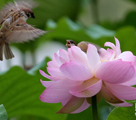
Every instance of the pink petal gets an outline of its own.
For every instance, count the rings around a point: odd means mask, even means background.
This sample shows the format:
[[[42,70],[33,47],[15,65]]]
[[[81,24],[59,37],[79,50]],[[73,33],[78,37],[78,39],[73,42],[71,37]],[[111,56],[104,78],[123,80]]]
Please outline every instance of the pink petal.
[[[61,108],[57,113],[61,113],[65,114],[70,113],[74,111],[80,107],[83,103],[85,99],[83,98],[79,98],[74,96],[73,95],[69,101],[68,101],[66,105]]]
[[[114,56],[115,58],[115,54],[113,50],[108,48],[107,49],[107,59],[109,62],[112,58],[113,59]]]
[[[128,103],[124,101],[123,103],[117,103],[115,104],[107,102],[113,106],[120,107],[129,107],[133,105],[133,104]]]
[[[46,78],[50,79],[52,77],[48,75],[44,72],[45,71],[40,70],[39,69],[40,74]]]
[[[60,49],[57,54],[56,52],[54,55],[54,61],[57,62],[58,65],[60,66],[64,63],[69,61],[68,53],[64,50],[62,49]]]
[[[94,71],[95,67],[100,63],[100,59],[99,55],[97,51],[97,49],[94,45],[90,44],[88,46],[87,55],[90,66],[92,71]]]
[[[59,57],[59,59],[61,63],[61,65],[65,63],[65,62],[69,62],[68,61],[64,61],[66,60],[61,57]]]
[[[119,41],[115,36],[114,39],[115,37],[116,47],[116,55],[119,56],[117,55],[121,54],[120,45]]]
[[[109,42],[106,42],[104,45],[105,46],[110,47],[114,50],[112,51],[116,51],[116,47],[113,43]]]
[[[87,99],[85,99],[83,104],[76,110],[73,112],[70,113],[79,113],[85,110],[89,107],[90,107],[90,104],[85,100]]]
[[[40,74],[46,78],[50,79],[51,80],[57,80],[59,78],[55,77],[54,77],[47,75],[44,71],[40,70],[39,69]]]
[[[86,80],[92,77],[93,76],[90,69],[88,67],[81,64],[77,62],[71,61],[69,62],[67,62],[63,64],[60,68],[60,71],[68,78],[72,80],[81,81]]]
[[[69,81],[65,80],[60,80],[58,81],[57,81],[52,84],[44,90],[45,91],[41,94],[40,99],[41,101],[51,103],[55,103],[62,102],[64,100],[68,99],[72,96],[69,92],[69,89],[78,83],[73,81],[67,80]]]
[[[128,81],[121,84],[124,85],[129,86],[136,85],[136,73],[135,73],[134,77]]]
[[[86,52],[83,52],[80,48],[76,46],[72,46],[69,50],[68,48],[68,52],[69,54],[70,60],[79,62],[89,65],[87,57],[88,56],[84,53]]]
[[[72,52],[71,48],[68,48],[68,55],[70,59],[71,60],[76,61],[74,58],[72,54]]]
[[[125,100],[135,100],[136,98],[136,88],[124,85],[120,85],[114,84],[115,85],[111,84],[107,84],[110,90],[114,95],[120,99]]]
[[[131,106],[133,105],[121,100],[111,93],[111,91],[104,85],[103,84],[100,94],[101,92],[102,97],[110,104],[114,106],[122,107],[126,107]],[[106,85],[107,85],[107,84],[106,83]]]
[[[62,49],[60,49],[59,52],[60,57],[64,59],[64,60],[68,62],[69,61],[68,52]]]
[[[102,62],[103,61],[108,60],[108,62],[111,58],[113,54],[113,50],[108,48],[106,49],[108,50],[106,50],[102,48],[99,49],[99,54]]]
[[[61,62],[58,55],[56,54],[58,53],[54,53],[54,57],[56,62],[57,62],[59,66],[63,64]]]
[[[115,59],[121,52],[120,48],[120,44],[117,38],[115,38],[116,46],[112,43],[111,42],[107,42],[106,41],[105,46],[111,47],[113,51],[112,57],[109,59]]]
[[[128,51],[126,51],[122,53],[117,57],[120,58],[124,61],[134,61],[132,60],[136,58],[135,57],[132,52]]]
[[[129,80],[134,76],[135,70],[132,64],[131,63],[119,60],[114,60],[116,61],[103,62],[100,64],[96,70],[95,76],[100,79],[101,79],[106,82],[109,83],[118,84],[116,83],[121,83],[125,82]]]
[[[136,56],[134,56],[132,52],[128,51],[121,53],[118,57],[118,59],[122,59],[122,61],[125,61],[132,62],[132,63],[136,68],[136,63],[135,65],[136,61]]]
[[[61,100],[62,106],[65,106],[67,103],[71,98],[71,97],[68,99],[64,99],[62,102]]]
[[[80,97],[91,97],[95,95],[101,90],[102,82],[101,80],[97,81],[99,80],[95,80],[96,81],[92,82],[93,80],[89,79],[91,80],[84,81],[82,84],[71,89],[70,88],[70,93],[75,96]]]
[[[62,79],[66,77],[61,73],[60,69],[56,68],[53,68],[47,67],[47,70],[50,75],[54,77],[55,77]]]
[[[100,56],[101,60],[104,60],[102,59],[106,60],[107,58],[107,52],[104,48],[100,48],[98,52]]]
[[[40,80],[42,84],[44,87],[48,87],[55,82],[53,81],[44,81]]]
[[[109,103],[116,104],[123,103],[123,101],[118,98],[114,95],[113,94],[109,89],[109,88],[104,85],[106,84],[103,84],[102,87],[101,91],[100,92],[100,93],[105,100]]]
[[[59,68],[59,66],[57,62],[53,60],[54,61],[50,61],[47,63],[48,67]]]

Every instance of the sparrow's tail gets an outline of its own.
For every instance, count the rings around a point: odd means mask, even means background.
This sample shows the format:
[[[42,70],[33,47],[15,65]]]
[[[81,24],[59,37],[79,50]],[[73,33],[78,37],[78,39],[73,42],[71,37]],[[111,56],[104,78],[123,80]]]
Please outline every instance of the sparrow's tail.
[[[9,44],[5,42],[4,49],[5,58],[8,59],[10,59],[14,57],[14,55],[11,50]]]
[[[0,43],[0,59],[2,62],[3,58],[3,50],[4,44],[2,43]]]

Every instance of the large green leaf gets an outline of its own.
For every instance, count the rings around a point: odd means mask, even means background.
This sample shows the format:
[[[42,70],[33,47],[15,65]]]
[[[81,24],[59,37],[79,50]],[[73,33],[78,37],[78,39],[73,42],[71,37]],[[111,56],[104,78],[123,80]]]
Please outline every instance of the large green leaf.
[[[98,39],[102,37],[110,37],[115,35],[115,31],[113,31],[106,29],[101,26],[97,25],[91,25],[87,30],[89,35],[93,38],[96,39]]]
[[[5,3],[5,2],[6,1],[2,0],[0,2],[0,10],[2,8]]]
[[[94,42],[95,40],[100,38],[103,37],[110,37],[115,35],[115,32],[110,30],[105,29],[97,25],[93,25],[88,28],[85,28],[78,24],[73,22],[73,21],[68,18],[63,18],[59,20],[58,23],[53,22],[55,21],[49,20],[47,23],[48,29],[46,30],[52,30],[52,32],[47,34],[45,37],[47,39],[56,39],[64,43],[65,43],[66,39],[71,39],[77,42],[86,41]]]
[[[123,20],[116,22],[108,22],[106,21],[101,23],[101,26],[106,27],[104,28],[116,30],[121,28],[124,27],[128,26],[132,26],[136,28],[136,21],[135,23],[136,17],[136,11],[135,10],[131,10],[130,12],[129,10]]]
[[[133,2],[136,3],[136,0],[128,0]]]
[[[52,31],[52,32],[47,34],[46,37],[46,39],[56,39],[65,44],[66,43],[66,39],[71,39],[75,41],[83,41],[83,40],[85,41],[92,40],[92,39],[86,32],[83,28],[69,19],[67,18],[63,18],[59,20],[58,23],[56,23],[51,20],[47,22],[48,29],[46,29]]]
[[[28,72],[29,74],[34,75],[39,73],[39,71],[36,71],[40,69],[46,72],[47,72],[47,67],[46,69],[47,65],[46,63],[52,60],[48,57],[46,57],[42,62],[31,68]]]
[[[4,104],[0,105],[0,120],[7,120],[7,113],[3,105]]]
[[[16,117],[12,119],[19,120],[49,120],[41,117],[33,116],[18,116],[20,117]]]
[[[81,4],[81,0],[37,0],[37,3],[40,5],[35,9],[34,10],[34,11],[36,18],[35,20],[31,19],[30,20],[29,22],[34,25],[35,25],[41,28],[42,28],[46,27],[44,26],[46,22],[48,19],[52,19],[56,21],[57,20],[64,16],[67,16],[74,20],[77,16],[80,11],[79,12]]]
[[[121,46],[121,50],[124,51],[132,51],[136,56],[136,48],[135,50],[136,46],[135,48],[136,44],[136,32],[134,27],[130,26],[126,27],[123,27],[118,30],[117,31],[115,36],[119,39]]]
[[[136,120],[136,116],[135,105],[131,106],[133,107],[118,107],[113,110],[109,115],[107,119],[108,120]]]
[[[131,11],[129,12],[128,12],[124,20],[125,21],[120,21],[122,22],[122,26],[128,25],[132,25],[132,26],[136,27],[136,21],[135,23],[136,15],[136,11]]]
[[[41,85],[40,80],[42,77],[44,81],[48,79],[43,78],[37,71],[35,75],[31,75],[29,74],[21,68],[19,67],[14,67],[12,68],[4,74],[2,75],[0,75],[0,104],[4,104],[8,114],[8,117],[11,118],[18,116],[35,116],[43,118],[49,120],[65,120],[67,116],[68,115],[59,114],[55,114],[61,107],[61,105],[59,104],[50,104],[41,102],[39,98],[40,94],[44,91],[45,88]],[[33,71],[35,71],[34,69]]]

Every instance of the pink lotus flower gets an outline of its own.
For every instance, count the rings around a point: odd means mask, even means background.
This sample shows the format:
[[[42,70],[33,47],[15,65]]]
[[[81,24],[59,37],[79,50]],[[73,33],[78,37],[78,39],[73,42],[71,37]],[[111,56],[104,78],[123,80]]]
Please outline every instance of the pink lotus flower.
[[[123,100],[132,100],[136,99],[136,88],[130,86],[136,84],[135,69],[136,63],[135,65],[136,58],[130,51],[121,53],[119,41],[115,38],[116,42],[116,46],[110,42],[106,42],[105,45],[110,47],[113,49],[100,49],[99,55],[96,48],[94,45],[89,44],[88,47],[87,53],[84,53],[79,47],[73,46],[66,51],[61,49],[53,55],[53,60],[47,63],[47,70],[50,76],[40,70],[40,73],[45,77],[52,81],[40,81],[46,88],[40,97],[41,101],[51,103],[56,103],[61,102],[63,107],[57,113],[78,113],[88,108],[91,104],[91,97],[96,95],[99,100],[101,95],[106,101],[112,105],[117,106],[132,106]]]

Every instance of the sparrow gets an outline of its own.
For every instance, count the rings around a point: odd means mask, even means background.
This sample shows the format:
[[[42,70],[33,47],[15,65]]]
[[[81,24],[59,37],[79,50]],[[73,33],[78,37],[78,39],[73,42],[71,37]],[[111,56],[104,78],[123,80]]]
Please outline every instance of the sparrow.
[[[27,24],[26,21],[29,18],[35,18],[33,11],[29,8],[33,8],[26,2],[22,1],[17,1],[19,2],[15,2],[15,4],[11,3],[4,7],[0,13],[0,24],[2,24],[1,28],[0,29],[0,59],[2,62],[3,58],[3,51],[6,59],[10,59],[14,57],[14,55],[11,50],[9,44],[14,42],[18,43],[23,42],[25,42],[29,40],[33,40],[33,39],[38,37],[46,33],[47,32],[36,28],[31,25]]]
[[[81,41],[81,42],[77,44],[72,40],[66,40],[66,46],[69,48],[71,48],[71,46],[75,46],[79,47],[82,51],[86,52],[88,48],[88,44],[93,44],[89,42]],[[101,47],[95,44],[92,45],[96,45],[95,46],[97,49],[98,51],[100,48]]]
[[[17,20],[17,18],[21,16],[22,14],[24,17],[25,22],[27,19],[31,17],[31,18],[35,18],[33,11],[31,9],[35,7],[36,7],[36,3],[30,0],[28,1],[30,2],[23,1],[19,1],[13,2],[15,3],[10,2],[1,9],[0,16],[0,25],[6,20],[11,17],[12,17],[11,22],[11,23]]]
[[[71,48],[71,46],[77,46],[76,42],[72,40],[66,40],[66,46],[69,48]]]

